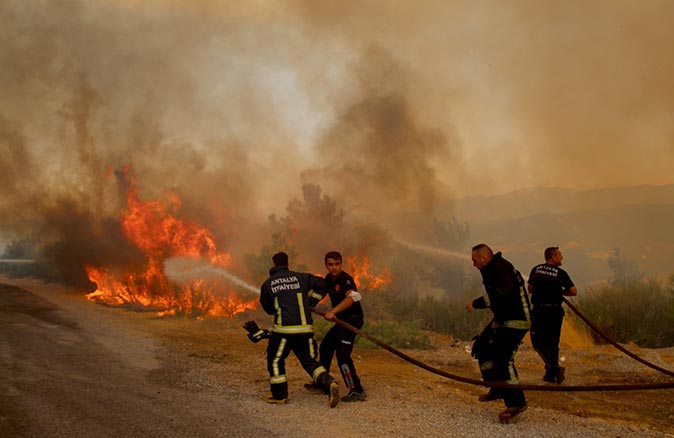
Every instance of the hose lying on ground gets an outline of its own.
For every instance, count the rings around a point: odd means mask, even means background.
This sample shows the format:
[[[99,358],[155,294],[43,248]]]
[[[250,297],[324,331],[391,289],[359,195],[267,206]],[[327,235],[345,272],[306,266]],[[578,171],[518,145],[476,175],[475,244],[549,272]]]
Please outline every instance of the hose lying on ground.
[[[640,357],[626,349],[610,337],[581,313],[577,307],[572,304],[569,300],[562,296],[564,303],[593,330],[608,342],[622,352],[645,365],[662,373],[674,377],[674,372],[660,367]]]
[[[503,388],[515,388],[524,390],[545,391],[561,392],[594,391],[614,391],[637,390],[662,389],[669,389],[674,388],[674,381],[668,382],[649,384],[618,384],[596,385],[557,385],[553,386],[547,385],[539,385],[511,384],[499,382],[489,382],[478,379],[469,378],[457,375],[435,368],[412,357],[392,347],[361,330],[335,317],[332,321],[344,328],[353,332],[411,363],[430,372],[450,379],[469,384],[488,387]],[[326,312],[316,309],[312,309],[312,312],[324,317]],[[664,370],[666,374],[672,375],[670,371]]]

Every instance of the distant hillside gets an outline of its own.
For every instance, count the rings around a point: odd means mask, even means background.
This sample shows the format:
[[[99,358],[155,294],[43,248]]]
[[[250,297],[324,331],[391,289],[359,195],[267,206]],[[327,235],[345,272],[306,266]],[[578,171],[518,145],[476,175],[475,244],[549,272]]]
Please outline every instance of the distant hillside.
[[[618,208],[562,214],[541,214],[503,221],[475,224],[472,229],[473,240],[485,241],[494,247],[509,252],[512,258],[529,267],[542,261],[542,250],[548,246],[561,246],[566,257],[565,265],[576,272],[584,282],[607,279],[610,273],[606,261],[614,249],[618,248],[629,258],[633,260],[649,275],[657,276],[674,272],[674,234],[671,229],[674,219],[674,204],[658,205],[625,206]]]
[[[566,258],[564,264],[579,284],[605,280],[610,276],[606,258],[618,247],[625,256],[634,261],[648,276],[663,276],[674,274],[674,185],[629,187],[595,190],[581,190],[546,188],[522,190],[500,196],[464,198],[453,203],[447,214],[471,225],[471,242],[484,242],[503,252],[526,275],[532,265],[543,261],[542,252],[546,246],[561,246]]]
[[[539,214],[559,214],[592,210],[603,210],[635,205],[674,204],[674,184],[670,185],[654,186],[621,187],[591,190],[579,190],[560,188],[540,188],[524,189],[498,196],[473,196],[452,201],[439,209],[449,212],[462,220],[472,222],[499,221]]]

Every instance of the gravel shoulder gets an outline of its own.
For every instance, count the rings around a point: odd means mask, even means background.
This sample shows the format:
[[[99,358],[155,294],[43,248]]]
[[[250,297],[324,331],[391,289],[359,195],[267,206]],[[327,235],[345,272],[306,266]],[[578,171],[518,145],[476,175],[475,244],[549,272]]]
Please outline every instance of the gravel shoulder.
[[[486,389],[449,380],[412,365],[384,350],[355,347],[354,357],[369,398],[365,402],[341,403],[334,409],[329,408],[326,396],[306,391],[303,386],[309,379],[292,355],[288,361],[290,402],[285,405],[269,405],[262,399],[268,388],[265,360],[265,343],[251,344],[240,326],[248,319],[256,319],[261,326],[269,326],[269,318],[257,312],[247,312],[232,319],[200,320],[166,317],[91,304],[75,291],[60,286],[37,281],[0,278],[0,282],[20,287],[48,301],[66,321],[71,321],[100,347],[96,364],[105,369],[108,362],[125,371],[124,376],[104,370],[100,372],[101,393],[91,392],[91,404],[104,411],[87,419],[93,428],[100,421],[110,433],[128,436],[245,436],[261,435],[284,437],[335,435],[342,437],[428,436],[459,437],[507,436],[570,437],[674,437],[674,390],[613,392],[527,392],[529,408],[515,424],[498,424],[498,412],[504,408],[500,402],[479,403],[476,397]],[[607,346],[564,350],[568,384],[583,384],[669,381],[668,377],[643,366]],[[427,351],[406,351],[410,356],[452,373],[477,378],[480,373],[464,346],[438,338],[438,349]],[[539,384],[542,372],[540,360],[526,343],[517,355],[516,361],[523,383]],[[637,353],[665,368],[674,368],[674,349],[643,350],[634,347]],[[26,411],[10,411],[0,409],[0,424],[26,424],[29,419],[12,417],[36,415]],[[25,400],[38,399],[41,381],[23,383],[20,389]],[[5,364],[21,368],[6,346],[10,340],[0,337],[0,357]],[[145,427],[130,428],[120,419],[147,415]],[[131,382],[115,386],[115,379],[124,379],[127,374],[134,376]],[[0,390],[17,392],[15,381]],[[77,357],[78,342],[72,341],[73,355]],[[55,415],[64,415],[63,410],[52,410]]]

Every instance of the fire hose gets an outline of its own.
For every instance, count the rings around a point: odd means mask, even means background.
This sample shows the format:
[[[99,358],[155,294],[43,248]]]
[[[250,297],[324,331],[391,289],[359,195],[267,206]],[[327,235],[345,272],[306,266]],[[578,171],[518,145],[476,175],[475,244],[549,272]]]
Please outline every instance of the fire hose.
[[[645,365],[662,373],[674,377],[674,371],[668,370],[660,367],[642,358],[626,349],[610,337],[602,330],[594,324],[586,317],[581,313],[579,309],[575,306],[566,298],[562,297],[563,300],[568,307],[579,317],[593,330],[609,343],[628,356],[640,362]]]
[[[609,391],[643,390],[658,389],[669,389],[674,388],[674,381],[649,384],[615,384],[593,385],[576,385],[552,386],[544,385],[512,384],[500,382],[489,382],[478,379],[470,378],[454,374],[438,369],[416,359],[396,349],[365,332],[335,317],[332,321],[344,328],[370,341],[384,349],[400,357],[404,360],[437,375],[464,383],[488,387],[517,389],[539,391],[568,392]],[[607,340],[611,339],[592,324],[573,306],[565,299],[566,304],[589,325]],[[665,374],[674,376],[674,372],[659,367],[638,357],[639,361]],[[633,353],[629,353],[612,340],[610,342],[635,360],[638,356]],[[312,312],[324,317],[326,313],[312,307]]]

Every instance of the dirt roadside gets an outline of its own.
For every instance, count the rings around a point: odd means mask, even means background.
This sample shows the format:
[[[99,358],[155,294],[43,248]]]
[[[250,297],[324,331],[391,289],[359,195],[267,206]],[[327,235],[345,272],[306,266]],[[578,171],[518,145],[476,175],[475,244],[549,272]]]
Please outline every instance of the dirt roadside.
[[[262,326],[269,325],[268,317],[254,311],[239,315],[232,319],[204,320],[158,317],[154,314],[128,311],[91,304],[75,291],[35,281],[0,278],[1,282],[16,285],[47,299],[97,338],[114,359],[143,372],[145,382],[159,383],[187,400],[202,400],[189,408],[209,411],[194,414],[201,418],[222,418],[215,427],[223,433],[216,436],[248,436],[243,432],[237,435],[234,426],[227,434],[227,427],[244,420],[269,436],[317,436],[332,434],[342,437],[379,436],[484,436],[488,434],[542,436],[622,436],[673,437],[674,392],[670,390],[579,393],[527,392],[529,409],[516,424],[500,425],[496,416],[502,408],[500,402],[478,403],[477,396],[485,389],[447,380],[408,363],[384,350],[359,348],[355,352],[356,363],[368,394],[368,401],[351,404],[343,403],[331,410],[323,396],[307,392],[302,385],[309,379],[293,358],[289,360],[290,401],[289,405],[268,405],[261,400],[268,387],[263,344],[251,344],[241,326],[246,319],[256,319]],[[669,381],[667,377],[647,368],[607,346],[564,350],[568,384],[585,384]],[[411,356],[452,373],[478,378],[477,366],[465,349],[465,344],[455,345],[448,340],[438,339],[438,349],[430,351],[405,351]],[[538,384],[542,373],[540,360],[528,345],[523,345],[516,359],[523,383]],[[670,370],[674,361],[674,349],[644,350],[637,348],[635,352]],[[102,319],[114,320],[121,333],[100,332]],[[123,418],[124,412],[110,413]]]

